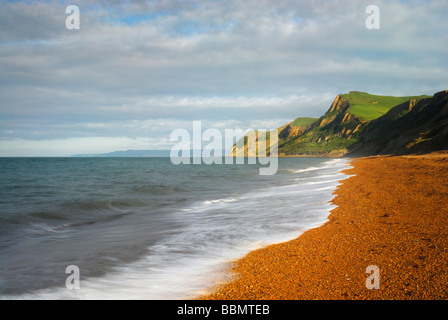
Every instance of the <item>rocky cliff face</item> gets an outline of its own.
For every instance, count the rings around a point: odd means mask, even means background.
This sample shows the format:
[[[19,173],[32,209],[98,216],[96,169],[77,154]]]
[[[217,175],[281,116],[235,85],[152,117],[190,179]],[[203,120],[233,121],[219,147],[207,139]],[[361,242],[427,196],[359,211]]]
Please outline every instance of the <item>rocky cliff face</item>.
[[[236,145],[233,146],[230,152],[231,157],[232,156],[243,157],[256,157],[257,155],[258,148],[257,144],[258,138],[258,133],[256,132],[251,132],[245,137],[245,141],[244,145],[242,149],[237,147]]]
[[[358,141],[350,147],[350,154],[360,156],[383,154],[397,154],[424,153],[439,150],[444,150],[448,149],[448,89],[437,93],[431,98],[412,100],[399,105],[393,108],[383,116],[371,121],[361,130]]]
[[[301,128],[302,130],[298,131],[296,135],[287,134],[278,137],[285,140],[279,146],[279,154],[284,156],[293,155],[320,156],[339,156],[344,154],[348,151],[347,147],[355,142],[354,135],[359,129],[363,122],[358,116],[350,114],[348,111],[350,107],[349,101],[342,96],[338,95],[327,112],[320,118],[306,128]],[[288,130],[287,126],[284,130]]]
[[[417,99],[411,99],[394,107],[390,105],[382,116],[370,121],[361,119],[358,115],[350,113],[352,105],[342,94],[337,96],[326,113],[320,119],[300,118],[279,128],[279,145],[278,152],[280,156],[310,156],[339,157],[347,154],[357,156],[384,154],[400,154],[420,152],[429,152],[435,150],[448,149],[448,90],[436,94],[428,99],[422,96]],[[246,157],[251,150],[255,150],[256,139],[247,139],[243,149]],[[358,92],[351,92],[348,94],[361,94],[365,97],[381,97]],[[230,153],[235,156],[235,146]],[[396,98],[392,97],[382,96],[383,99]],[[368,105],[363,111],[370,110]],[[249,154],[249,156],[256,156],[256,154]],[[407,97],[401,97],[402,101]],[[377,103],[372,100],[371,104]],[[239,155],[243,155],[241,150]]]
[[[352,134],[358,130],[363,122],[358,116],[350,114],[348,111],[350,107],[349,101],[342,96],[338,95],[333,102],[330,108],[323,117],[321,117],[309,131],[315,128],[321,128],[324,134],[326,133],[342,138],[352,139]],[[328,136],[326,137],[328,141]]]
[[[292,139],[301,135],[310,127],[308,126],[294,126],[290,123],[280,128],[279,129],[279,138],[282,139],[287,140]]]

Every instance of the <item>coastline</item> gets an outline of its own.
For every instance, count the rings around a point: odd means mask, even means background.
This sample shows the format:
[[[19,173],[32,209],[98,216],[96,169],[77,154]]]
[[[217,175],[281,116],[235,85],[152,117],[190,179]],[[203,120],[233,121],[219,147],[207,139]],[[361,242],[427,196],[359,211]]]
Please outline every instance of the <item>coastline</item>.
[[[336,190],[332,201],[337,207],[331,211],[327,222],[321,226],[307,231],[293,240],[253,251],[232,265],[231,270],[234,277],[232,282],[216,286],[209,294],[197,299],[240,300],[291,300],[332,299],[448,299],[448,209],[445,204],[448,193],[448,152],[437,152],[425,155],[395,156],[381,156],[355,159],[351,161],[352,168],[342,171],[349,175]],[[370,274],[366,273],[366,268],[372,265],[379,267],[379,289],[366,289],[366,280]]]

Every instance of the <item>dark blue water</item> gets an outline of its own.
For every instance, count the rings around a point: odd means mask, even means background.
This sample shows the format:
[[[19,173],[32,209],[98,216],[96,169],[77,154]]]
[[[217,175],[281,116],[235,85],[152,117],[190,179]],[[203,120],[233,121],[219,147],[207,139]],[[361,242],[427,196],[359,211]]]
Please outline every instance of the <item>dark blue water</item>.
[[[270,176],[259,176],[259,165],[173,165],[169,158],[0,158],[0,295],[3,299],[18,298],[83,299],[170,299],[191,297],[199,293],[219,277],[229,261],[238,258],[257,247],[294,238],[307,229],[324,223],[332,206],[328,203],[338,182],[346,177],[338,172],[348,164],[346,160],[294,158],[280,158],[278,174]],[[67,290],[65,268],[71,264],[80,267],[80,290]]]

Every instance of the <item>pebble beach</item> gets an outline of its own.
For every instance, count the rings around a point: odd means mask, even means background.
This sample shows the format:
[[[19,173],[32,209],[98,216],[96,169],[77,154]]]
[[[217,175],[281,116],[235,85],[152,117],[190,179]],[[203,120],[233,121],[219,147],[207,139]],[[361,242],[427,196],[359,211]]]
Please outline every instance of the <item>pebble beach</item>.
[[[229,272],[230,282],[219,284],[199,299],[228,300],[360,300],[368,299],[379,300],[428,300],[448,298],[448,152],[437,152],[424,155],[396,156],[382,156],[352,159],[350,168],[343,172],[349,176],[337,187],[332,203],[338,207],[331,211],[327,222],[320,227],[308,230],[292,241],[273,245],[253,251],[231,265]],[[370,266],[375,266],[379,272],[376,280],[378,288],[368,288],[366,282],[371,274],[365,270]]]

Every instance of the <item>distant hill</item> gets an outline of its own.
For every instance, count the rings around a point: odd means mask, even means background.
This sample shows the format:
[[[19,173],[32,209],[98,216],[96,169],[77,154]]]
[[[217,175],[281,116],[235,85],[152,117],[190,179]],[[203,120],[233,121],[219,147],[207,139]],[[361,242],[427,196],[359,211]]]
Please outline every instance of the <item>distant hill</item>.
[[[346,94],[341,94],[336,97],[328,111],[321,118],[299,118],[279,128],[279,156],[339,157],[347,154],[354,155],[372,155],[382,153],[408,153],[426,150],[430,151],[434,150],[447,149],[448,118],[447,113],[448,90],[437,93],[432,97],[424,95],[418,96],[397,97],[373,95],[365,92],[352,91]],[[236,155],[235,145],[229,154]],[[250,149],[246,142],[245,150]]]
[[[170,155],[170,150],[128,150],[124,151],[117,151],[108,153],[100,154],[84,154],[74,155],[71,157],[169,157]]]

